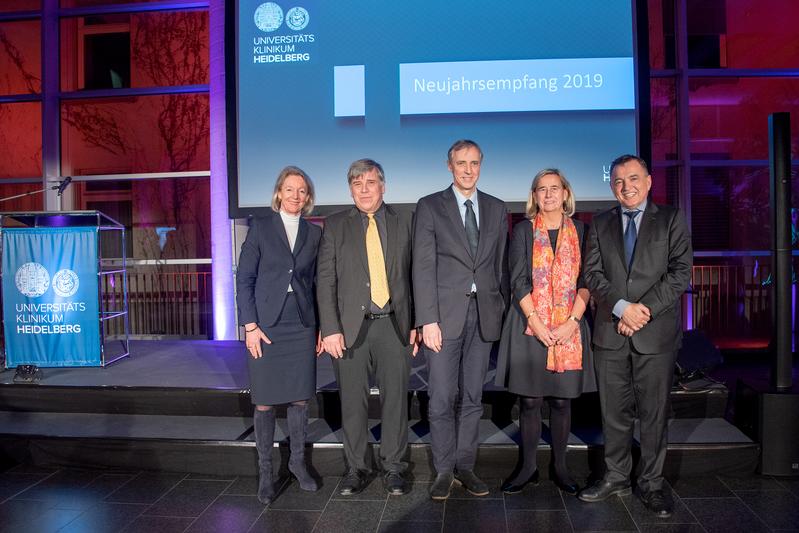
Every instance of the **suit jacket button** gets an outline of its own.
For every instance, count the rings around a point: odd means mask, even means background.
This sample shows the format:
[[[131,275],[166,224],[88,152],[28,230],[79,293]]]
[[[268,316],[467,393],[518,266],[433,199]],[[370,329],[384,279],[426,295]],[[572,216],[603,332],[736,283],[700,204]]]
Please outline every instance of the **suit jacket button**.
[[[365,311],[365,306],[361,306],[361,310],[364,311]]]
[[[366,282],[366,287],[370,287],[370,283],[368,282]]]
[[[288,272],[288,273],[292,273],[293,271],[293,269],[289,269]]]

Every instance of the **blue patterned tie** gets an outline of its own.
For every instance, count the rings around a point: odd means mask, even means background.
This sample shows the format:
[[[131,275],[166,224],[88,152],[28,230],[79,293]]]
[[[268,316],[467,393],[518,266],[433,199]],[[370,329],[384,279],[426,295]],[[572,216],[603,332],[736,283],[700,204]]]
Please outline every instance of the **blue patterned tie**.
[[[637,237],[637,230],[635,222],[635,217],[641,212],[639,210],[624,211],[624,215],[628,217],[629,220],[624,235],[624,244],[626,263],[627,261],[628,273],[631,269],[631,265],[634,253]]]

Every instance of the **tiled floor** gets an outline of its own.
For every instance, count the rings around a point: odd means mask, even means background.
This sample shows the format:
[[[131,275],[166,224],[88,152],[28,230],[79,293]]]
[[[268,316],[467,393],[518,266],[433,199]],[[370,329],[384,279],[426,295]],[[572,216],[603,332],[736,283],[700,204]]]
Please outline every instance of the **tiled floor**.
[[[671,480],[676,509],[670,520],[657,519],[649,513],[633,495],[590,505],[560,493],[548,480],[515,496],[504,496],[498,489],[500,479],[489,480],[492,490],[488,497],[478,499],[457,488],[447,503],[434,503],[428,498],[428,481],[415,481],[409,494],[401,497],[387,497],[378,478],[364,492],[353,498],[339,497],[336,487],[340,478],[325,478],[318,493],[302,492],[293,481],[285,483],[278,498],[266,509],[255,497],[256,479],[251,477],[215,478],[189,474],[52,469],[18,466],[0,475],[0,531],[32,533],[61,532],[262,532],[410,532],[417,533],[455,531],[460,533],[518,531],[597,531],[718,532],[799,531],[799,480],[757,476],[734,478],[712,476]]]

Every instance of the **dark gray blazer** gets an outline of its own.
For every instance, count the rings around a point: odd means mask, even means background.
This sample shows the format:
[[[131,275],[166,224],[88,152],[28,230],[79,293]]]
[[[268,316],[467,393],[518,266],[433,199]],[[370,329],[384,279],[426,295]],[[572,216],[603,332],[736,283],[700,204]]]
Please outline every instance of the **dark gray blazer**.
[[[322,337],[341,332],[344,336],[346,346],[351,347],[356,341],[366,314],[370,311],[371,298],[364,228],[359,209],[353,208],[327,216],[318,255],[317,292]],[[411,287],[411,251],[413,216],[412,212],[399,210],[385,203],[386,227],[385,259],[390,295],[390,301],[394,324],[403,345],[408,345],[412,321],[413,305]]]
[[[479,239],[477,256],[473,258],[468,245],[464,226],[453,190],[449,187],[443,191],[421,198],[417,204],[414,236],[413,271],[416,326],[437,322],[441,326],[443,339],[456,338],[463,331],[468,305],[468,296],[473,280],[477,287],[477,300],[480,319],[480,331],[484,341],[495,341],[500,337],[504,312],[509,301],[507,258],[508,227],[506,205],[500,200],[478,190],[479,214]]]
[[[632,346],[640,353],[662,353],[676,350],[680,347],[682,338],[681,297],[689,285],[692,267],[692,244],[687,224],[679,209],[669,206],[659,206],[650,201],[644,211],[630,273],[625,264],[621,211],[619,206],[595,216],[588,233],[583,269],[583,275],[590,292],[597,302],[597,314],[594,325],[593,344],[599,348],[614,350],[622,348],[626,339],[616,331],[617,320],[612,315],[612,307],[621,299],[646,305],[651,313],[651,321],[631,337]]]
[[[241,251],[237,273],[237,301],[240,325],[255,322],[262,328],[273,326],[278,320],[282,311],[290,282],[295,294],[302,322],[307,327],[317,324],[314,284],[317,252],[321,236],[321,228],[301,218],[293,253],[290,248],[286,232],[279,213],[271,212],[265,216],[252,219],[249,230]]]

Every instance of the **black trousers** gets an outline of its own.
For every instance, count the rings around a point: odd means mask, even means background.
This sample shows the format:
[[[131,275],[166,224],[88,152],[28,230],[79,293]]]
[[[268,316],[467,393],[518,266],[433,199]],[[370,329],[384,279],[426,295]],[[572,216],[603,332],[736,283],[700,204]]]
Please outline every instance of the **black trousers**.
[[[670,409],[669,401],[677,352],[641,354],[634,351],[628,340],[622,350],[606,350],[595,348],[595,360],[602,414],[605,448],[606,480],[613,482],[622,482],[628,480],[632,472],[632,459],[631,452],[636,414],[640,422],[640,441],[641,457],[637,482],[641,491],[660,490],[663,484],[662,472],[667,450],[668,438],[667,428]]]
[[[460,470],[473,470],[477,455],[479,423],[483,410],[481,398],[493,342],[484,342],[479,333],[479,318],[476,298],[471,298],[463,331],[456,339],[444,339],[439,354],[426,349],[428,372],[428,390],[430,397],[429,414],[433,462],[437,473],[450,473],[456,468]]]
[[[350,468],[370,472],[372,461],[367,455],[369,444],[368,412],[369,376],[373,373],[380,391],[381,421],[380,466],[386,471],[404,471],[408,465],[403,459],[407,449],[408,433],[408,404],[407,397],[410,369],[411,347],[404,345],[398,337],[392,318],[374,320],[364,320],[356,345],[346,350],[342,358],[333,360],[341,398],[342,422],[345,456]]]

